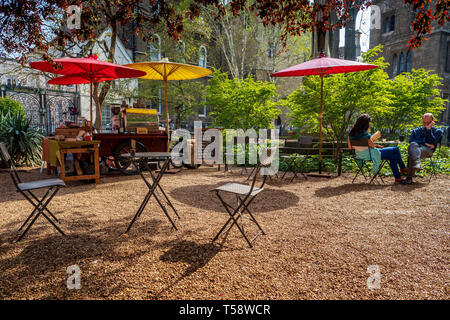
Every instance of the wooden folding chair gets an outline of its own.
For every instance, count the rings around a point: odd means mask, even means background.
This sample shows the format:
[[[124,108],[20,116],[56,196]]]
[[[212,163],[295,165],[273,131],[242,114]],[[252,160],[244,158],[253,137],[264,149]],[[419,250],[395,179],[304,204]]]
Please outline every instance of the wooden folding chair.
[[[370,178],[369,185],[378,178],[384,183],[383,177],[379,174],[384,166],[387,162],[387,160],[381,160],[379,167],[375,174],[371,175],[371,170],[368,164],[371,162],[373,163],[372,150],[369,145],[369,139],[361,139],[359,140],[350,140],[352,147],[366,147],[369,151],[369,160],[360,158],[356,155],[356,151],[353,155],[353,158],[356,163],[358,167],[358,169],[352,181],[353,184],[355,180],[359,175],[363,175],[366,181]]]
[[[55,224],[60,222],[47,207],[50,202],[56,194],[60,187],[64,187],[66,186],[63,180],[59,179],[47,179],[28,182],[22,182],[15,166],[4,143],[0,143],[0,152],[3,156],[4,160],[10,165],[10,175],[17,190],[19,192],[33,205],[34,209],[19,229],[20,232],[25,227],[26,227],[22,234],[18,237],[17,241],[20,241],[30,229],[40,215],[44,216],[61,234],[65,236],[65,233]],[[33,190],[42,189],[47,187],[47,191],[41,199],[32,193]]]
[[[216,195],[229,215],[229,218],[217,234],[212,241],[216,241],[223,232],[228,233],[231,228],[236,225],[250,247],[253,247],[252,243],[260,234],[264,235],[265,233],[249,208],[250,204],[254,201],[257,195],[263,191],[263,187],[267,177],[266,173],[260,186],[255,187],[258,175],[262,169],[272,163],[275,152],[271,151],[271,155],[266,159],[259,161],[255,169],[251,185],[235,183],[228,183],[212,190],[216,192]],[[242,221],[244,214],[249,214],[249,220],[255,224],[259,230],[258,234],[251,240],[250,240],[245,231]],[[238,206],[234,207],[225,201],[221,193],[235,194]],[[230,223],[231,224],[225,232],[225,230]]]

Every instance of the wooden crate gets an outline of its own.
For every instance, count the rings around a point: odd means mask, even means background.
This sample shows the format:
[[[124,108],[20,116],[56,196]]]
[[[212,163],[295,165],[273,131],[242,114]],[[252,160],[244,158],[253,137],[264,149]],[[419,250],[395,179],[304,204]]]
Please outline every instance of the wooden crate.
[[[82,130],[86,131],[86,132],[90,131],[90,127],[81,127],[77,128],[56,128],[55,131],[55,135],[62,135],[67,138],[73,138],[77,137],[78,133]]]

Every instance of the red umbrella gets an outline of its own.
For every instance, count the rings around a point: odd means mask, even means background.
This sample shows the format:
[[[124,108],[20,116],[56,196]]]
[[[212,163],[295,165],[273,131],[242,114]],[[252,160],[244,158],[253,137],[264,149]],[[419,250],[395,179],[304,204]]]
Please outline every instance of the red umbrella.
[[[331,58],[326,57],[322,52],[319,57],[274,73],[270,76],[277,77],[308,76],[309,75],[319,75],[321,79],[321,92],[320,113],[319,120],[320,124],[319,131],[320,140],[319,145],[319,173],[321,173],[322,151],[322,125],[323,93],[323,79],[325,74],[329,74],[346,73],[367,70],[379,67],[376,65],[361,63],[355,61]]]
[[[47,83],[52,84],[59,84],[66,85],[90,83],[90,109],[91,131],[92,129],[92,84],[104,81],[108,81],[123,78],[134,78],[144,76],[146,73],[142,71],[119,65],[97,60],[97,55],[91,55],[87,58],[66,58],[56,59],[52,61],[54,62],[44,61],[31,62],[30,67],[41,71],[64,75],[63,77],[54,78]],[[101,114],[99,111],[100,120],[101,122]],[[97,106],[99,107],[97,96]]]

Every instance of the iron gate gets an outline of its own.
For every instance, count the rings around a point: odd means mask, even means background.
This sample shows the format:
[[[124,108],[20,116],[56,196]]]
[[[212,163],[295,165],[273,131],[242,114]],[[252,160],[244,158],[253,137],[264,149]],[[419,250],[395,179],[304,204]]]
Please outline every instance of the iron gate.
[[[67,91],[46,89],[39,89],[27,87],[12,86],[6,86],[2,85],[0,91],[0,97],[8,97],[17,101],[23,105],[27,118],[31,120],[31,124],[39,129],[44,135],[48,135],[53,132],[58,125],[65,120],[75,121],[76,116],[72,116],[69,111],[69,107],[74,107],[80,111],[80,93]]]

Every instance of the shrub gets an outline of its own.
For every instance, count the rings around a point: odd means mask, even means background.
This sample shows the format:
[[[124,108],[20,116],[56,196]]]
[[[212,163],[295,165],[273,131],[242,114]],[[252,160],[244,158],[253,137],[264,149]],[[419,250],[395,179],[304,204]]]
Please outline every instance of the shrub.
[[[41,162],[41,146],[43,135],[35,128],[30,125],[30,120],[26,118],[24,114],[11,112],[4,115],[0,115],[0,141],[5,143],[12,158],[16,164],[36,165]]]
[[[25,115],[25,111],[24,108],[21,103],[18,102],[10,98],[0,98],[0,115],[5,115],[8,113],[18,114],[22,114]]]
[[[450,174],[450,148],[442,146],[437,152],[439,152],[439,159],[435,165],[435,169],[436,173],[446,174]],[[295,170],[303,172],[309,172],[318,170],[318,155],[313,155],[303,163],[302,167],[298,167],[302,160],[298,160],[294,166]],[[351,172],[355,173],[358,169],[358,168],[355,162],[349,154],[344,154],[342,161],[342,172]],[[423,169],[415,174],[422,177],[431,173],[433,169],[429,158],[425,158],[420,160]],[[323,171],[336,172],[337,168],[337,162],[330,158],[323,158],[322,163]],[[403,160],[407,165],[408,149],[408,144],[400,144],[399,147]],[[387,163],[379,174],[383,176],[393,176],[392,171]],[[280,159],[280,170],[283,171],[287,169],[287,163],[282,159]],[[372,167],[370,163],[368,167]]]

